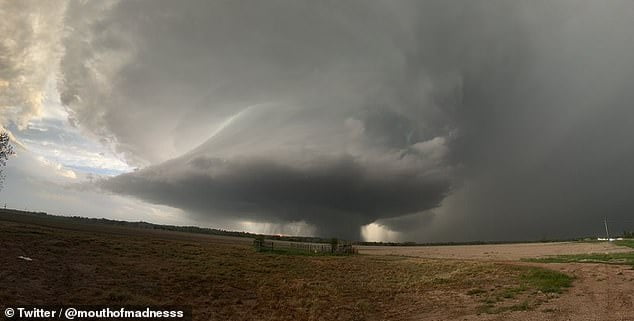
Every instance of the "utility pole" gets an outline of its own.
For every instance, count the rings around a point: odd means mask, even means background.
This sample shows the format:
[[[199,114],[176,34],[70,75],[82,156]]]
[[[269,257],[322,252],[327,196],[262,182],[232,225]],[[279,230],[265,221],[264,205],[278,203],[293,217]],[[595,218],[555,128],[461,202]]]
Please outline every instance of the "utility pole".
[[[604,222],[606,233],[607,238],[608,242],[610,240],[609,233],[607,218],[607,217],[604,218]]]

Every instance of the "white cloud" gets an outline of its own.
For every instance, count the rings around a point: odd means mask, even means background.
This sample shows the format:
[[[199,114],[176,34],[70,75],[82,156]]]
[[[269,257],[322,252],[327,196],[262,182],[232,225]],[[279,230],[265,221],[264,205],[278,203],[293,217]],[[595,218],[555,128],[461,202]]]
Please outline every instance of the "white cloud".
[[[193,224],[180,210],[164,206],[152,205],[131,198],[101,193],[93,189],[83,189],[78,187],[78,183],[87,180],[86,175],[81,175],[61,165],[49,161],[28,151],[24,151],[17,156],[11,159],[6,168],[6,176],[5,188],[0,191],[0,205],[13,208],[47,212],[60,215],[74,215],[90,217],[103,217],[113,219],[134,221],[140,220],[162,224]]]
[[[42,103],[43,110],[42,114],[29,120],[24,128],[20,129],[11,127],[16,138],[25,148],[49,162],[60,164],[68,168],[83,172],[104,175],[112,175],[130,171],[133,169],[123,161],[106,146],[97,141],[96,137],[76,127],[71,126],[68,120],[69,115],[60,102],[54,80],[50,80],[46,89],[46,97]]]
[[[375,223],[370,223],[372,224],[365,225],[361,227],[361,235],[364,241],[377,242],[396,242],[401,241],[399,232],[391,230],[385,226]]]
[[[246,221],[242,221],[237,223],[236,229],[253,233],[261,234],[276,235],[307,236],[315,235],[316,229],[312,226],[304,221],[287,223],[267,223]]]
[[[12,122],[20,128],[25,127],[30,118],[42,114],[42,103],[44,99],[46,82],[52,74],[56,73],[63,50],[60,43],[63,30],[63,23],[66,5],[66,1],[38,1],[34,0],[14,1],[3,0],[0,4],[0,33],[2,37],[0,41],[0,94],[0,126],[5,126]]]

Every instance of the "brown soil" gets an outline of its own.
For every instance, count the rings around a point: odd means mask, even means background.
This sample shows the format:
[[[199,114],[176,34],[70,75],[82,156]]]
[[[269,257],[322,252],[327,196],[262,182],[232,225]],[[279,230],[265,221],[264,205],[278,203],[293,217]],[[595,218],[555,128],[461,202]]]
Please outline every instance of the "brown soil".
[[[492,261],[511,260],[519,260],[523,258],[532,258],[568,254],[607,253],[629,252],[632,249],[625,247],[617,246],[611,243],[603,242],[554,242],[552,243],[525,243],[509,244],[475,245],[435,246],[359,246],[359,253],[363,254],[386,255],[395,255],[430,258],[463,259],[472,260],[472,259]]]
[[[499,314],[486,314],[465,316],[460,320],[489,320],[493,321],[518,320],[526,321],[539,320],[566,321],[570,320],[579,321],[617,321],[634,320],[634,270],[628,266],[600,264],[570,263],[566,264],[535,264],[555,269],[576,276],[575,285],[564,294],[541,305],[537,309],[530,311],[523,311],[507,312]],[[429,318],[423,316],[418,320],[446,320],[442,318]]]
[[[252,240],[110,227],[16,222],[0,220],[0,301],[3,306],[9,304],[182,304],[193,306],[195,320],[634,320],[634,271],[628,266],[592,264],[536,264],[516,261],[520,258],[559,254],[627,251],[628,249],[600,243],[553,243],[436,247],[362,247],[361,253],[382,255],[361,255],[349,257],[322,257],[279,255],[256,253],[249,244]],[[562,294],[548,294],[529,289],[510,298],[499,299],[505,292],[521,284],[520,276],[532,265],[562,271],[577,277],[572,287]],[[487,298],[497,298],[493,313],[480,309]],[[532,302],[526,311],[514,311],[523,302]],[[21,260],[19,256],[31,257],[32,261]]]
[[[511,264],[539,266],[564,272],[576,278],[571,289],[562,295],[553,298],[534,309],[527,311],[509,311],[497,314],[474,314],[462,316],[457,320],[493,320],[497,321],[510,320],[526,321],[535,320],[613,321],[634,320],[634,270],[631,266],[583,263],[562,263],[542,264],[519,262],[518,259],[540,257],[552,255],[594,253],[606,253],[629,252],[630,248],[617,246],[611,243],[592,243],[561,242],[555,243],[506,244],[492,245],[441,246],[413,247],[361,247],[360,252],[365,254],[400,255],[429,258],[465,259],[483,261],[515,261]],[[433,314],[422,314],[413,318],[416,320],[448,320],[446,311]]]
[[[475,314],[483,303],[475,296],[467,294],[474,289],[486,289],[486,295],[497,297],[507,290],[521,285],[521,275],[529,270],[525,267],[499,263],[370,255],[340,256],[310,256],[257,253],[247,240],[109,227],[54,224],[41,225],[0,220],[0,312],[7,306],[64,304],[69,305],[192,305],[194,320],[407,320],[420,315],[430,316],[441,312],[444,319],[453,319]],[[502,308],[516,304],[511,300],[499,300],[494,307]],[[529,290],[518,295],[517,299],[536,297]]]

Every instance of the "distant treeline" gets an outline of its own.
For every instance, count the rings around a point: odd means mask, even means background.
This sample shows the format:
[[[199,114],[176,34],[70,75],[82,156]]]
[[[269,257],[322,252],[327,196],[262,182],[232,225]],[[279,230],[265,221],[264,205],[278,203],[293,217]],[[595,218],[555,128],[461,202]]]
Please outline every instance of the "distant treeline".
[[[223,236],[244,237],[248,238],[276,240],[294,242],[323,243],[332,243],[332,238],[297,236],[269,235],[210,228],[191,226],[179,226],[155,224],[141,221],[137,222],[124,221],[101,218],[92,218],[76,216],[62,216],[49,214],[42,212],[32,212],[10,209],[0,209],[0,214],[27,215],[47,220],[63,222],[72,222],[80,224],[99,224],[132,228],[149,229],[204,234]],[[479,245],[498,244],[521,243],[537,243],[554,242],[573,241],[596,240],[596,237],[587,237],[583,238],[567,239],[508,241],[482,241],[448,242],[420,243],[414,242],[366,242],[360,241],[350,242],[354,245],[383,246],[432,246],[455,245]],[[630,237],[634,236],[633,232],[623,232],[624,237]]]
[[[330,243],[332,239],[328,238],[297,236],[269,235],[235,231],[231,231],[220,229],[208,228],[192,226],[186,226],[164,225],[145,222],[141,221],[137,222],[122,221],[102,218],[92,218],[77,216],[64,216],[54,215],[43,212],[32,212],[10,209],[0,209],[0,214],[26,215],[36,217],[42,219],[63,222],[69,222],[81,224],[98,224],[133,228],[148,229],[183,232],[223,236],[227,236],[253,238],[264,238],[272,240],[277,240],[293,242],[326,243]]]

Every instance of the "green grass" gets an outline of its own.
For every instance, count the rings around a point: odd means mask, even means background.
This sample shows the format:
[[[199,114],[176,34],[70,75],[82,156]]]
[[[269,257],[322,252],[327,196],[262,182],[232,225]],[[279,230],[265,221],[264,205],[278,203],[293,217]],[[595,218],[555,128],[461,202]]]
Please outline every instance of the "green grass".
[[[634,239],[628,239],[626,240],[622,240],[616,241],[613,243],[619,246],[623,246],[627,247],[634,248]]]
[[[477,288],[471,290],[466,294],[482,298],[480,300],[483,304],[478,309],[479,313],[496,314],[508,311],[524,311],[533,309],[548,300],[548,294],[560,294],[572,285],[573,277],[560,272],[538,267],[517,267],[519,273],[519,277],[516,283],[506,287],[492,288],[487,291],[483,288]]]
[[[634,266],[634,253],[615,253],[607,254],[596,253],[592,254],[561,255],[543,258],[536,258],[526,259],[524,261],[544,263],[592,263],[615,264],[630,265]]]
[[[542,258],[537,258],[525,259],[524,261],[544,263],[596,263],[611,264],[630,265],[634,266],[634,252],[627,252],[625,253],[595,253],[585,254],[563,255],[554,256]],[[634,248],[634,240],[622,240],[614,242],[615,245]]]
[[[565,255],[561,255],[542,258],[538,258],[524,259],[524,261],[544,263],[595,263],[612,264],[629,265],[634,266],[634,252],[627,252],[625,253],[595,253],[585,254]],[[628,247],[630,248],[634,248],[634,240],[622,240],[613,242],[615,245]]]
[[[528,287],[534,288],[544,293],[562,293],[564,289],[569,287],[572,285],[573,277],[563,273],[546,269],[532,267],[522,274],[521,278],[525,283],[524,285]]]
[[[458,319],[477,312],[473,304],[490,298],[487,310],[502,311],[532,309],[549,299],[546,294],[537,292],[542,285],[539,281],[549,274],[534,273],[534,268],[500,263],[365,255],[331,256],[282,255],[255,251],[250,240],[233,239],[132,229],[82,230],[74,224],[65,229],[0,220],[0,242],[5,260],[0,261],[4,277],[0,279],[0,301],[14,305],[54,303],[85,305],[108,304],[155,305],[171,304],[193,306],[194,320],[361,320],[412,319],[428,313],[443,313],[442,319]],[[16,258],[25,254],[34,259],[30,263]]]

